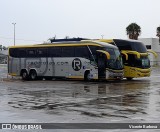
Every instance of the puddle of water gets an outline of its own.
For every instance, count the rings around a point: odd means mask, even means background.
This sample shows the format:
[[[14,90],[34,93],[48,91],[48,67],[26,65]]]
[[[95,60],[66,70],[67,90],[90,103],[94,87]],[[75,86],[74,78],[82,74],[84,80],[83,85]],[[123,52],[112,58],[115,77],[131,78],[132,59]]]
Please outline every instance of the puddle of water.
[[[132,81],[128,81],[124,80],[120,82],[88,82],[90,83],[79,81],[29,81],[13,80],[12,82],[8,81],[4,81],[3,83],[0,83],[0,88],[2,89],[0,94],[1,104],[6,107],[3,107],[1,111],[6,111],[11,112],[14,110],[19,112],[23,111],[34,111],[41,116],[41,115],[45,116],[46,121],[50,120],[54,120],[53,117],[61,119],[61,121],[65,118],[74,118],[78,122],[80,118],[84,121],[88,121],[93,122],[93,120],[100,120],[104,122],[108,121],[119,120],[141,120],[145,121],[149,120],[160,120],[157,118],[160,114],[160,103],[159,99],[160,91],[159,77],[153,75],[154,77],[135,79]],[[36,118],[38,117],[32,114],[30,115],[34,117]],[[41,121],[41,118],[36,119]]]

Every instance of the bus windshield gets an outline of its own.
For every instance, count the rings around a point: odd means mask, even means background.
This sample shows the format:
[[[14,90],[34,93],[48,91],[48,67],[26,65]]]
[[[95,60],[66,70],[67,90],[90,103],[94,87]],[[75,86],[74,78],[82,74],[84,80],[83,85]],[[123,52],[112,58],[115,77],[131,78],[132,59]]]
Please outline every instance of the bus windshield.
[[[134,41],[122,40],[114,39],[114,40],[120,51],[123,50],[129,50],[136,51],[142,53],[146,53],[147,51],[146,47],[143,43],[138,41]]]
[[[143,68],[149,68],[150,66],[150,62],[148,57],[142,57],[144,58],[136,59],[136,64],[135,62],[136,66],[136,67]]]
[[[106,51],[110,54],[110,58],[111,59],[107,60],[107,68],[110,68],[118,70],[119,69],[123,69],[123,64],[121,55],[118,49],[109,48],[105,48],[105,52]]]

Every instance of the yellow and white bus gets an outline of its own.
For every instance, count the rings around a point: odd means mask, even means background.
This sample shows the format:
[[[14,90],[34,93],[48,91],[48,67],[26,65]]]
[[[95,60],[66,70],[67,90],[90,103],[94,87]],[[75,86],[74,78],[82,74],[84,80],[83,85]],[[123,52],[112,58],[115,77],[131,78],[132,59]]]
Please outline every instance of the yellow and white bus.
[[[110,44],[96,41],[88,40],[78,40],[74,39],[69,41],[65,40],[62,41],[58,40],[52,41],[52,43],[46,44],[42,44],[22,46],[13,46],[9,47],[8,68],[8,73],[13,76],[21,76],[23,80],[34,80],[41,77],[48,79],[57,78],[80,79],[88,80],[95,79],[106,79],[104,80],[113,79],[123,79],[123,65],[121,55],[118,47]]]
[[[110,43],[117,46],[121,52],[123,60],[124,68],[124,78],[127,78],[127,80],[132,80],[133,78],[146,77],[150,76],[151,71],[150,66],[150,61],[148,56],[148,52],[152,52],[156,57],[158,55],[154,52],[150,50],[147,51],[146,47],[142,42],[135,40],[131,40],[113,39],[101,39],[100,42],[105,42]]]

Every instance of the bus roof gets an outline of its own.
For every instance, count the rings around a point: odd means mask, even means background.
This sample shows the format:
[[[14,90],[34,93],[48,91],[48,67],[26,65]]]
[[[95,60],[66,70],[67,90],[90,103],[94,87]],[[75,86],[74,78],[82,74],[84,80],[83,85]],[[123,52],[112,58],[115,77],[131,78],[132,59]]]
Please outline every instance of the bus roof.
[[[115,41],[120,41],[133,42],[141,42],[141,41],[130,39],[99,39],[100,42],[113,43]]]
[[[112,39],[112,41],[117,41],[115,40],[120,41],[133,42],[140,42],[142,41],[131,39]]]
[[[34,48],[43,47],[47,47],[62,46],[87,46],[85,45],[93,46],[108,47],[112,48],[116,48],[118,47],[111,44],[103,42],[88,40],[83,40],[81,41],[77,41],[67,42],[69,41],[65,42],[61,42],[49,43],[40,44],[28,45],[15,46],[11,46],[8,48]]]

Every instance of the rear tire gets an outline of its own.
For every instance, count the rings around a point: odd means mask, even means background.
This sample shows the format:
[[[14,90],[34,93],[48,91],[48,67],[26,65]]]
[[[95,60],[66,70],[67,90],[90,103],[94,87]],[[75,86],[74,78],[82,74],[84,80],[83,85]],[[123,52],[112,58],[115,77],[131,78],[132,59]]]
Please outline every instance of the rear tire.
[[[37,78],[37,74],[35,70],[31,70],[30,75],[30,79],[32,80],[36,80]]]
[[[28,76],[29,78],[27,71],[25,69],[24,72],[23,70],[21,74],[22,80],[28,80]]]

